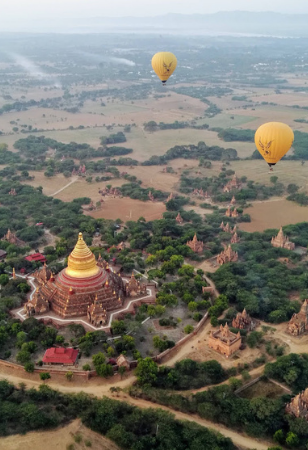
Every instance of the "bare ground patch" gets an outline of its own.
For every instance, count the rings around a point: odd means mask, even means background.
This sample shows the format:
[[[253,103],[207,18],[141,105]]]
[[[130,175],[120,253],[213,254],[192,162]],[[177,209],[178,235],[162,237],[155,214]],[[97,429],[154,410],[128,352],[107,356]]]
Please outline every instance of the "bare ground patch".
[[[144,217],[147,221],[159,219],[166,210],[165,204],[161,202],[143,202],[139,200],[135,200],[128,198],[116,198],[106,197],[101,209],[97,211],[86,212],[87,215],[90,215],[96,219],[101,218],[112,219],[114,220],[118,218],[124,221],[132,220],[136,221],[140,216]]]
[[[85,444],[86,440],[91,442],[91,449],[96,450],[117,450],[119,449],[113,442],[101,435],[85,427],[79,419],[72,422],[64,427],[56,429],[52,431],[44,431],[30,432],[24,435],[17,435],[1,438],[0,443],[0,450],[43,450],[65,450],[70,444],[74,444],[74,449],[79,450],[83,450],[87,448]],[[82,442],[76,444],[73,437],[79,434],[82,438]]]

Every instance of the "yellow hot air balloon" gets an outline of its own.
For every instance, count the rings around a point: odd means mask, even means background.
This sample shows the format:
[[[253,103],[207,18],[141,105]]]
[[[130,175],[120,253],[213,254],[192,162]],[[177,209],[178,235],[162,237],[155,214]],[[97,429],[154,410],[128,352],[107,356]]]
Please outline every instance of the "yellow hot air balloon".
[[[153,69],[162,82],[164,85],[176,68],[177,64],[177,59],[175,55],[173,53],[169,52],[158,52],[153,56],[152,61],[152,65]]]
[[[294,134],[291,128],[287,125],[283,123],[277,122],[271,122],[263,124],[259,127],[255,134],[255,144],[258,150],[270,167],[270,170],[272,170],[272,166],[276,164],[290,149],[293,143],[294,139]]]

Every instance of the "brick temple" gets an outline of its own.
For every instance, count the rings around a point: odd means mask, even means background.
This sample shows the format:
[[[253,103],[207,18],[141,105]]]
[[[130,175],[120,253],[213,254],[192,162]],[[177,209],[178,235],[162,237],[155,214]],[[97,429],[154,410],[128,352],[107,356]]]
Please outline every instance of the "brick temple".
[[[37,287],[32,299],[25,304],[24,308],[27,316],[44,314],[50,310],[62,318],[70,318],[86,316],[89,322],[96,326],[104,325],[107,321],[109,312],[117,309],[122,306],[125,296],[134,294],[139,295],[145,292],[145,288],[139,282],[131,281],[125,286],[120,274],[113,273],[108,264],[100,258],[96,261],[95,257],[84,241],[80,232],[74,249],[68,258],[68,266],[55,276],[46,265],[40,270],[34,273],[34,277]]]
[[[241,337],[239,332],[236,334],[231,332],[229,328],[227,322],[225,326],[221,325],[218,331],[211,331],[208,343],[209,347],[213,349],[227,357],[227,358],[240,349],[241,345]]]
[[[285,236],[281,227],[276,237],[272,237],[271,244],[273,247],[280,248],[284,248],[290,250],[294,250],[295,248],[295,244],[291,242],[287,236]]]
[[[288,324],[287,332],[295,336],[298,336],[304,333],[308,330],[308,302],[306,299],[301,307],[301,308],[299,313],[294,313]]]
[[[234,174],[231,180],[224,186],[223,191],[223,192],[228,193],[234,190],[240,189],[242,185],[242,184],[238,178],[237,178],[236,174]]]
[[[195,234],[192,240],[187,242],[186,245],[191,248],[191,250],[195,253],[199,253],[203,252],[204,247],[204,243],[202,241],[198,241],[196,233]]]
[[[233,328],[242,329],[246,329],[250,331],[254,329],[256,325],[256,321],[255,323],[250,316],[246,311],[246,309],[244,309],[242,313],[238,312],[236,316],[232,321],[232,326]]]
[[[217,256],[217,262],[220,266],[221,265],[231,262],[237,262],[238,260],[238,253],[232,250],[232,248],[230,244]]]
[[[15,233],[8,229],[7,233],[3,236],[1,240],[4,241],[6,241],[17,246],[24,246],[25,244],[25,242],[18,238]]]
[[[307,420],[308,420],[308,387],[307,389],[303,391],[294,397],[291,401],[291,402],[286,405],[286,413],[289,414],[293,415],[298,418],[303,418]]]

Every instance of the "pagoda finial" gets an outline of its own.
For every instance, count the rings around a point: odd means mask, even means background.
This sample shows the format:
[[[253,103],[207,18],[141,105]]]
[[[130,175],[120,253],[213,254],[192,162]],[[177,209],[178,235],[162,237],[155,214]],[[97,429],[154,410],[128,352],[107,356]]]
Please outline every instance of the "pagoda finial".
[[[78,240],[83,240],[83,236],[82,232],[79,232],[78,236]]]
[[[13,279],[16,279],[15,267],[14,269],[13,267],[12,274]]]

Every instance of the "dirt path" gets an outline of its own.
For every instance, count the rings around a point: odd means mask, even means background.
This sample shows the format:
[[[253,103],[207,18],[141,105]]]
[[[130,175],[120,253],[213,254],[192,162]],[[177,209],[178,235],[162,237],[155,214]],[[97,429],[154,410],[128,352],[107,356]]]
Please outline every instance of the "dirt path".
[[[61,192],[74,183],[79,179],[76,177],[74,178],[66,185],[52,194],[50,196],[52,197],[56,195]]]

